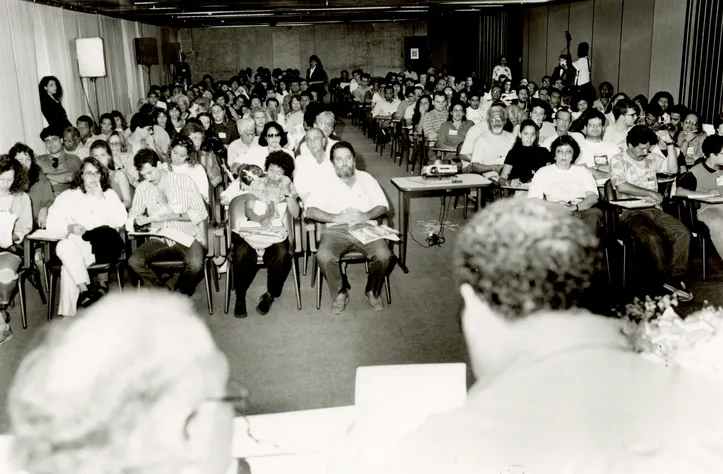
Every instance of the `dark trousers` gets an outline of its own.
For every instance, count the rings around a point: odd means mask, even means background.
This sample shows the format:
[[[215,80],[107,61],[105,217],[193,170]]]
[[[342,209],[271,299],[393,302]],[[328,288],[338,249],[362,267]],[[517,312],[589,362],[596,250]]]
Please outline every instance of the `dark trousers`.
[[[177,243],[169,247],[164,241],[156,239],[150,239],[135,250],[128,261],[129,267],[138,277],[142,279],[145,285],[151,287],[164,287],[159,274],[151,267],[151,263],[160,261],[179,260],[184,261],[184,268],[176,281],[175,290],[190,296],[194,293],[197,286],[204,276],[205,250],[201,244],[195,240],[190,248]]]
[[[328,283],[332,298],[336,297],[342,289],[342,277],[340,265],[340,258],[347,253],[354,251],[361,252],[369,262],[369,272],[365,292],[373,291],[374,296],[379,296],[383,286],[384,278],[391,270],[391,261],[392,253],[386,240],[377,240],[363,245],[349,233],[347,226],[334,226],[325,228],[322,232],[321,239],[316,258],[322,272]]]
[[[257,262],[258,256],[257,251],[238,235],[234,234],[232,255],[234,284],[237,300],[245,299],[247,291],[254,279],[259,268]],[[291,257],[289,240],[274,244],[264,250],[262,258],[267,271],[267,291],[272,297],[276,298],[280,296],[286,279],[291,269]]]
[[[663,279],[685,279],[688,271],[690,247],[690,232],[679,220],[659,209],[646,209],[625,211],[621,217],[621,221],[630,229],[641,246],[644,253],[648,255],[659,274]]]
[[[602,236],[603,220],[604,216],[602,210],[596,207],[592,207],[585,210],[578,211],[574,211],[573,214],[582,219],[590,228],[594,230],[595,234],[598,236]]]

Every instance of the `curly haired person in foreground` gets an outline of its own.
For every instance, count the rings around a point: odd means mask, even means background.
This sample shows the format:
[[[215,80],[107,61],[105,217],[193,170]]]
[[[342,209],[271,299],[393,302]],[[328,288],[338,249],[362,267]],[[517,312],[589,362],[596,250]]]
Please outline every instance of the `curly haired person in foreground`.
[[[78,318],[53,324],[20,364],[8,394],[8,409],[14,443],[10,450],[12,463],[22,472],[39,474],[224,474],[231,461],[232,409],[228,402],[242,400],[249,394],[240,389],[234,397],[228,391],[229,369],[226,357],[220,352],[208,328],[195,312],[191,300],[179,294],[146,291],[109,295]]]
[[[648,361],[628,347],[618,320],[597,316],[580,307],[600,267],[598,241],[590,227],[556,203],[522,197],[497,201],[477,214],[460,233],[453,263],[464,302],[461,321],[476,379],[462,408],[430,418],[393,449],[380,472],[391,474],[535,472],[539,474],[609,473],[711,473],[723,470],[723,409],[720,404],[723,388],[717,381]]]

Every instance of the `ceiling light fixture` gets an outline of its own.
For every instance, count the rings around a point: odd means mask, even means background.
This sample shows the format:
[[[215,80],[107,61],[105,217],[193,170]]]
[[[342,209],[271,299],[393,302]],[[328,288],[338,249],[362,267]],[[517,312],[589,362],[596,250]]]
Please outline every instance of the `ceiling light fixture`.
[[[225,10],[213,11],[195,11],[185,12],[179,13],[179,15],[186,16],[207,15],[218,14],[250,14],[248,15],[257,14],[266,14],[273,15],[275,10],[270,10],[231,10],[223,11]]]
[[[139,2],[134,2],[135,7],[136,6],[153,5],[160,3],[157,1],[141,1]]]

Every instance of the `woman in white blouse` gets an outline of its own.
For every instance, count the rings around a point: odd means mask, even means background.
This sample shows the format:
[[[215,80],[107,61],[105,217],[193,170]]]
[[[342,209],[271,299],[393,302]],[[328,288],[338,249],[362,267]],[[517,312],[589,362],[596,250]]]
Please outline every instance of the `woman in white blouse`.
[[[113,159],[111,148],[107,142],[103,140],[95,140],[90,147],[90,156],[97,160],[108,169],[111,182],[111,187],[121,199],[126,208],[130,208],[132,201],[132,196],[131,185],[127,176],[123,170],[123,166],[118,167]]]
[[[195,182],[197,187],[205,202],[208,203],[209,199],[209,183],[208,176],[204,167],[200,162],[199,152],[196,150],[192,140],[184,135],[178,134],[172,141],[170,147],[170,161],[166,166],[167,170],[175,173],[184,174],[190,177]]]
[[[98,292],[90,289],[90,280],[87,268],[96,261],[90,241],[83,240],[83,235],[88,231],[105,226],[116,229],[123,226],[127,217],[127,211],[117,194],[111,189],[108,171],[97,159],[90,157],[83,161],[70,189],[60,194],[48,211],[47,227],[49,232],[62,238],[57,245],[56,253],[62,264],[60,290],[59,314],[63,316],[75,316],[78,304],[88,307],[102,295]]]
[[[282,151],[294,157],[293,152],[286,148],[288,141],[287,134],[277,122],[267,122],[259,136],[258,145],[252,145],[248,151],[245,162],[259,165],[264,164],[268,155],[275,151]]]

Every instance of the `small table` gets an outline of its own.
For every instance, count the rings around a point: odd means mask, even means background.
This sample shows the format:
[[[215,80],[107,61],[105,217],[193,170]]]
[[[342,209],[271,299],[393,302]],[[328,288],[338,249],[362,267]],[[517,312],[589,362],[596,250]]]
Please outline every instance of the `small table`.
[[[402,177],[393,178],[391,182],[398,190],[399,207],[398,211],[399,219],[399,229],[401,233],[400,267],[407,273],[406,263],[407,243],[407,237],[409,226],[409,216],[410,200],[414,198],[444,196],[453,191],[464,190],[470,191],[476,188],[478,210],[482,204],[482,196],[481,189],[489,186],[493,183],[483,176],[476,174],[461,174],[450,178],[444,178]]]

